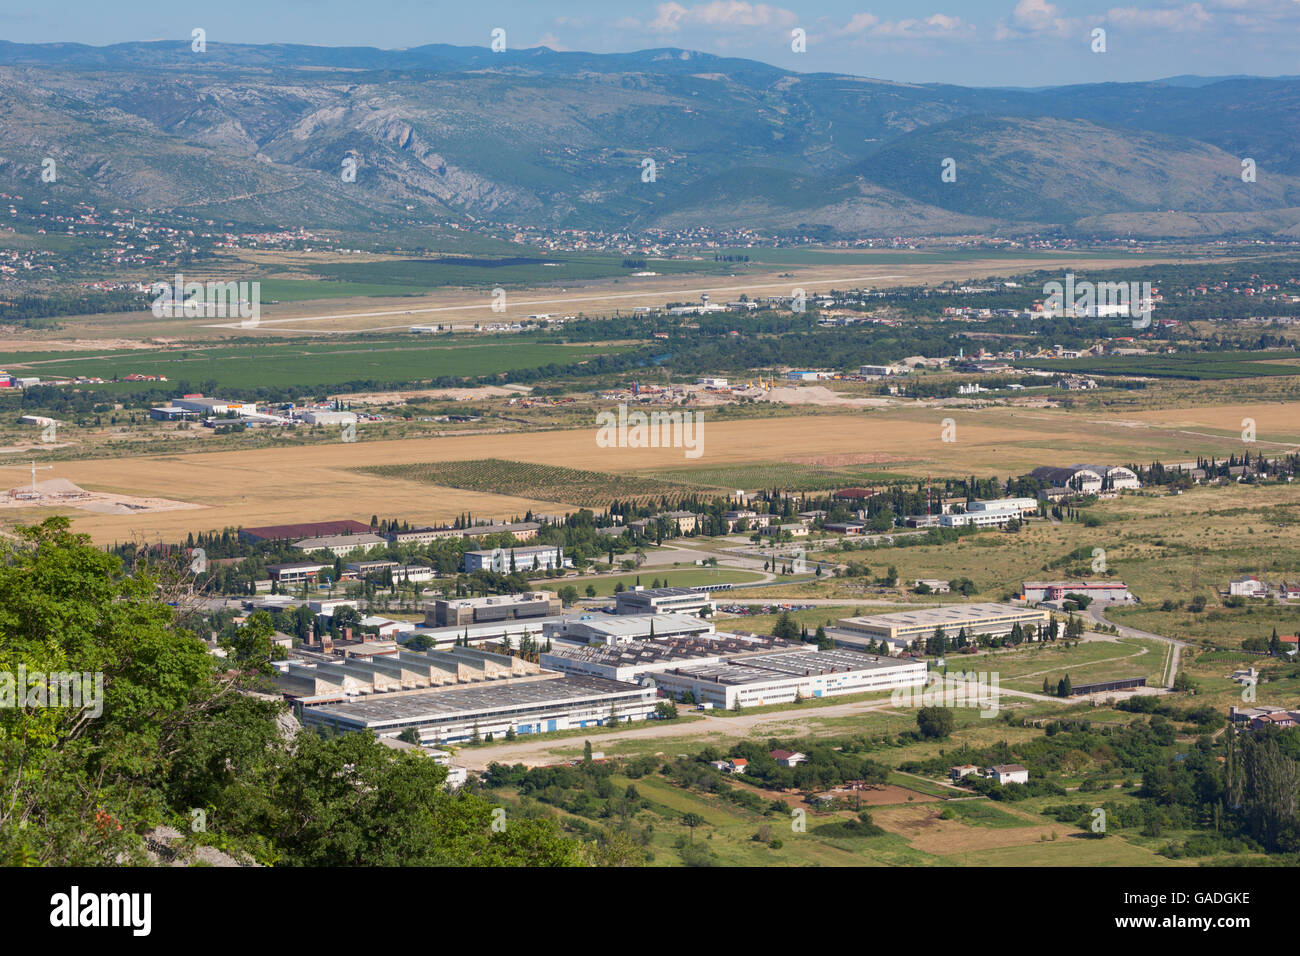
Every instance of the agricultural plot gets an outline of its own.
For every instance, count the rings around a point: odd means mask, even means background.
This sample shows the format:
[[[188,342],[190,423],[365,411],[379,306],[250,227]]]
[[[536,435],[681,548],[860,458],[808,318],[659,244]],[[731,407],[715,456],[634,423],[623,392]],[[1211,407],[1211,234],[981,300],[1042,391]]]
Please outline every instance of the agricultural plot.
[[[694,490],[691,486],[654,478],[618,475],[594,471],[493,458],[435,463],[420,463],[374,466],[357,470],[384,478],[395,478],[466,490],[568,503],[582,507],[604,507],[614,500],[633,501],[656,499],[664,495],[680,495]]]
[[[165,375],[171,383],[214,383],[221,389],[236,392],[264,387],[332,387],[348,383],[370,382],[382,384],[480,376],[553,364],[563,365],[627,349],[623,346],[572,346],[516,339],[468,344],[420,341],[409,336],[365,342],[235,345],[221,345],[161,350],[129,350],[101,353],[0,353],[0,364],[18,374],[33,374],[44,378],[92,376],[110,380],[133,373]],[[122,383],[121,389],[140,389],[140,383]]]
[[[1048,368],[1065,372],[1095,374],[1134,375],[1150,377],[1187,379],[1196,381],[1277,376],[1300,375],[1300,365],[1282,363],[1277,352],[1260,351],[1228,354],[1213,352],[1199,352],[1152,356],[1130,356],[1042,361],[1029,359],[1014,363],[1021,368]]]
[[[1037,645],[979,659],[974,669],[998,672],[1000,685],[1010,689],[1034,692],[1041,692],[1045,678],[1054,686],[1067,674],[1074,685],[1146,675],[1149,684],[1161,684],[1168,652],[1168,644],[1151,640],[1122,638],[1112,641],[1089,641],[1068,649],[1062,644]]]
[[[728,491],[739,489],[751,490],[777,488],[795,492],[830,490],[897,479],[898,475],[882,471],[879,465],[831,467],[793,462],[765,462],[752,464],[703,468],[678,468],[647,472],[646,476],[675,481],[684,481]]]
[[[937,862],[934,857],[911,848],[905,840],[892,834],[858,838],[818,834],[818,827],[850,818],[844,814],[819,814],[809,808],[805,832],[793,829],[789,817],[763,815],[746,811],[716,796],[690,791],[652,776],[630,781],[651,804],[655,833],[652,845],[655,855],[654,866],[677,865],[680,858],[676,843],[682,838],[707,848],[716,865],[737,866],[816,866],[921,865]],[[705,821],[692,832],[679,822],[685,813],[696,813]],[[754,839],[759,833],[767,837],[766,841]],[[617,786],[627,778],[614,777]],[[770,845],[774,837],[779,845]]]
[[[624,265],[622,259],[604,256],[550,256],[477,257],[449,256],[427,259],[383,260],[361,263],[337,263],[314,265],[309,270],[324,279],[395,289],[404,287],[409,291],[426,291],[443,287],[514,286],[553,283],[557,284],[630,275],[638,271],[651,271],[662,275],[734,272],[735,264],[716,263],[710,260],[652,259],[634,268]]]

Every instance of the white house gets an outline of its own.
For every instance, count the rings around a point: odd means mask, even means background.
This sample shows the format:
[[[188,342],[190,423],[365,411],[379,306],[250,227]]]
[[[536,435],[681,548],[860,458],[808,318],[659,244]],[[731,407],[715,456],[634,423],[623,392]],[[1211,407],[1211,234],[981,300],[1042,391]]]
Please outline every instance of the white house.
[[[1268,592],[1267,586],[1256,577],[1252,575],[1247,575],[1229,582],[1229,595],[1234,596],[1242,596],[1260,598],[1266,597]]]
[[[1013,783],[1028,784],[1028,770],[1022,766],[1015,763],[1008,765],[995,765],[987,769],[984,774],[987,778],[996,780],[999,784],[1004,785]]]
[[[777,762],[779,766],[792,768],[807,760],[807,756],[799,752],[794,752],[783,750],[774,750],[770,752],[770,756]]]

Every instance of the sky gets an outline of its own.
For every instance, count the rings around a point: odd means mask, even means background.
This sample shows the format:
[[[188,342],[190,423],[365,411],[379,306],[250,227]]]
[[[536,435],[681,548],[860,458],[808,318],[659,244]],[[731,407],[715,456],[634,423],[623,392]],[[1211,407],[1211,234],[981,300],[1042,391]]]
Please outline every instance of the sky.
[[[941,82],[972,86],[1037,86],[1154,79],[1184,74],[1215,75],[1300,75],[1300,0],[1119,0],[1113,5],[1083,0],[895,0],[866,4],[845,0],[770,3],[741,0],[480,0],[470,3],[441,0],[128,0],[68,0],[19,4],[11,0],[0,7],[0,39],[16,42],[77,42],[95,45],[144,40],[174,39],[185,44],[196,26],[206,30],[208,42],[285,43],[394,49],[437,43],[487,47],[494,29],[504,29],[506,44],[515,49],[539,46],[603,53],[674,47],[759,60],[801,72],[838,72],[906,82]],[[804,50],[793,50],[795,30],[804,31]],[[1104,52],[1096,49],[1095,30],[1104,30]]]

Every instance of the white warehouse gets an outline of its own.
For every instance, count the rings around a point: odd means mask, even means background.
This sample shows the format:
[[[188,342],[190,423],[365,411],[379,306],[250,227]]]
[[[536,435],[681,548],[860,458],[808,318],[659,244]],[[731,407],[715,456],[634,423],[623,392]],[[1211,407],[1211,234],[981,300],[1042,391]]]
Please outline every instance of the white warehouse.
[[[651,678],[665,694],[679,698],[691,694],[697,702],[728,708],[767,705],[846,694],[888,690],[921,684],[926,680],[927,666],[923,661],[901,660],[849,651],[808,649],[790,652],[740,657],[713,664],[688,665],[656,673]]]
[[[562,548],[555,546],[528,546],[465,552],[463,556],[464,568],[467,573],[483,570],[509,574],[516,571],[526,573],[536,570],[548,570],[559,567],[572,567],[572,560],[563,556]]]

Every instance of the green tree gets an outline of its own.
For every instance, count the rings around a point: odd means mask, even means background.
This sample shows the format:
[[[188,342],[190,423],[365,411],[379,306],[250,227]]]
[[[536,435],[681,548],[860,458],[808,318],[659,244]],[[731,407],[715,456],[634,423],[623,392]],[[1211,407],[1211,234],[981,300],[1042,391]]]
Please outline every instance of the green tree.
[[[693,837],[694,829],[705,824],[705,820],[700,814],[693,812],[686,812],[682,818],[682,823],[689,828],[691,842],[693,843]]]
[[[934,739],[942,739],[950,736],[955,726],[954,716],[951,708],[932,706],[928,706],[918,709],[916,720],[918,728],[924,737]]]

